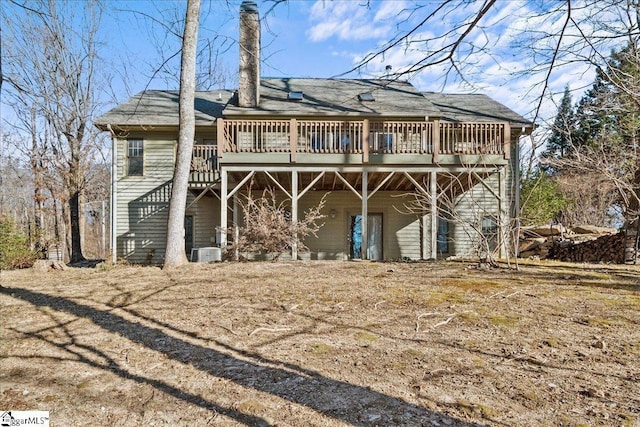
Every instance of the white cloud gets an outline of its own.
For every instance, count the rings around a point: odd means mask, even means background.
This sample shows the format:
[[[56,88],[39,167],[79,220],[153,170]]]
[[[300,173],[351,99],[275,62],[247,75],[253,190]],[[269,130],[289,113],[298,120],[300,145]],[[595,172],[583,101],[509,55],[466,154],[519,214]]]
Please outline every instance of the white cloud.
[[[557,34],[566,22],[566,7],[563,3],[549,4],[537,4],[524,0],[499,2],[485,17],[459,48],[456,60],[467,81],[454,78],[447,63],[429,67],[410,77],[412,82],[421,90],[457,92],[476,90],[488,94],[528,118],[533,118],[536,109],[540,103],[539,120],[554,117],[557,108],[551,98],[562,92],[567,84],[574,92],[574,102],[592,84],[594,76],[593,69],[584,59],[592,54],[591,46],[584,42],[583,35],[604,34],[617,25],[624,25],[621,19],[615,20],[615,10],[603,10],[600,2],[582,2],[578,0],[572,4],[572,19],[580,25],[580,33],[572,21],[569,25],[562,40],[562,48],[543,94],[549,61],[559,40]],[[310,18],[312,25],[308,34],[313,40],[326,40],[333,38],[352,41],[365,40],[374,42],[346,47],[339,53],[342,57],[351,58],[354,65],[390,43],[393,37],[413,27],[432,10],[426,7],[410,13],[416,3],[405,1],[390,1],[380,2],[373,0],[369,10],[357,1],[319,1],[314,6]],[[464,21],[477,12],[480,2],[470,2],[447,11],[425,27],[429,30],[413,34],[409,44],[403,43],[390,49],[367,64],[362,74],[376,77],[385,76],[385,65],[392,65],[394,72],[402,71],[423,60],[427,52],[433,52],[455,40],[465,28],[452,30],[453,23]],[[613,24],[606,28],[596,24],[604,17]],[[598,49],[607,56],[611,46],[601,45]]]
[[[382,2],[379,8],[375,14],[374,21],[377,22],[383,21],[391,19],[396,22],[406,18],[408,13],[408,7],[410,7],[405,0],[398,0],[396,1],[390,1]]]
[[[492,10],[493,13],[486,17],[487,18],[480,23],[485,27],[506,26],[512,20],[514,16],[518,16],[527,5],[527,1],[516,1],[512,0],[512,1],[498,3],[498,7]]]
[[[405,1],[372,2],[369,6],[357,1],[340,1],[328,2],[319,0],[312,6],[309,21],[313,25],[306,31],[309,39],[315,42],[323,41],[335,37],[342,41],[376,39],[388,37],[392,30],[394,25],[405,6]]]

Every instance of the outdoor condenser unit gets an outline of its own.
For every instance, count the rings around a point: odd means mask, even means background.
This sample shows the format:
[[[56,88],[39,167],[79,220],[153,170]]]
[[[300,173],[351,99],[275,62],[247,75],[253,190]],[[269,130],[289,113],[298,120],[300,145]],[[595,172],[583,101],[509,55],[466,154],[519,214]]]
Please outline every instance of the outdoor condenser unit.
[[[221,248],[215,247],[204,247],[197,249],[197,262],[205,262],[203,263],[212,262],[217,262],[221,261]]]

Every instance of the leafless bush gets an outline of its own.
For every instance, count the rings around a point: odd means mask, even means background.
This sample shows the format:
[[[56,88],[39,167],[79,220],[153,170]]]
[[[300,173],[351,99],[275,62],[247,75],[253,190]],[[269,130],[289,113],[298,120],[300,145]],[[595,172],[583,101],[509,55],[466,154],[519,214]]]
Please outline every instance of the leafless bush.
[[[477,197],[468,193],[477,185],[478,191],[486,191],[495,195],[492,190],[487,190],[488,184],[482,182],[489,177],[484,175],[485,173],[470,167],[468,172],[458,173],[440,173],[436,183],[435,195],[437,199],[436,208],[438,221],[447,223],[448,231],[445,236],[438,235],[438,244],[445,243],[456,243],[453,229],[459,230],[456,234],[463,245],[467,247],[467,254],[457,253],[457,255],[467,255],[476,257],[482,265],[497,266],[497,259],[503,249],[507,253],[509,249],[511,222],[506,212],[500,212],[497,197],[494,203],[487,203],[488,197]],[[407,213],[423,215],[432,211],[432,194],[429,183],[425,182],[422,190],[407,194],[410,200],[404,203],[403,210]]]
[[[265,188],[257,198],[255,192],[249,188],[240,201],[242,215],[244,219],[244,226],[239,227],[237,238],[227,249],[241,253],[256,253],[272,255],[274,262],[284,253],[290,250],[295,245],[299,251],[309,250],[303,241],[311,235],[317,237],[317,233],[324,224],[319,222],[327,215],[320,214],[326,203],[326,193],[318,204],[305,211],[301,218],[296,220],[292,217],[288,200],[278,201],[275,192],[272,188]],[[231,234],[235,230],[226,230]]]
[[[581,225],[586,224],[599,226],[603,225],[612,226],[614,220],[611,216],[611,206],[615,204],[618,195],[613,185],[600,173],[596,171],[579,174],[567,172],[558,173],[554,178],[558,186],[558,190],[569,204],[568,209],[563,210],[559,217],[560,222],[566,225]]]

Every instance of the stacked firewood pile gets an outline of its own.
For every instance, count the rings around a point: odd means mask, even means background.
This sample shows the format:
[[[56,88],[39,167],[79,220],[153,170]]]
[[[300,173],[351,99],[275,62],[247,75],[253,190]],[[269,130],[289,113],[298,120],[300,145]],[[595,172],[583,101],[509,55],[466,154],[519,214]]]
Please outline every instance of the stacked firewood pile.
[[[622,231],[615,234],[605,235],[593,240],[580,243],[573,243],[569,240],[564,242],[558,242],[552,246],[546,259],[550,259],[573,262],[599,262],[620,264],[624,263],[624,255],[625,233]]]
[[[625,263],[625,233],[614,229],[586,226],[567,228],[560,225],[543,227],[531,227],[523,228],[519,248],[519,257],[525,258],[550,259],[573,262]]]

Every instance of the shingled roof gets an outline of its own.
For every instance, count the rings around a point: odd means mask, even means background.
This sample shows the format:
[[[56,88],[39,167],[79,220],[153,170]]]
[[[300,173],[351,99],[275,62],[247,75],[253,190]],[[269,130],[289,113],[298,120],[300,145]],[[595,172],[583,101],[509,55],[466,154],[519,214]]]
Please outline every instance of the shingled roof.
[[[517,113],[486,95],[482,94],[450,94],[430,92],[426,92],[422,94],[435,106],[441,111],[440,117],[449,121],[486,122],[507,121],[513,125],[529,127],[533,124]]]
[[[104,130],[108,124],[120,126],[178,126],[179,120],[179,91],[148,90],[135,95],[126,102],[114,108],[98,118],[95,123],[99,128]],[[196,126],[203,126],[215,124],[216,118],[221,117],[223,109],[235,92],[225,90],[217,91],[197,91],[195,95],[195,108]]]
[[[237,106],[237,92],[228,90],[198,91],[195,96],[196,126],[210,126],[220,117],[259,116],[310,117],[351,116],[365,118],[401,117],[423,121],[427,117],[455,121],[467,121],[484,122],[507,121],[516,126],[531,126],[531,122],[500,103],[483,94],[446,94],[430,92],[420,93],[409,82],[368,79],[263,78],[261,82],[260,106],[242,108]],[[149,90],[140,93],[124,103],[114,108],[97,119],[95,125],[104,130],[109,126],[178,126],[178,91]],[[301,100],[289,99],[289,92],[297,92],[302,94]],[[371,94],[373,100],[365,100],[362,94]]]
[[[258,107],[237,107],[235,102],[231,102],[223,112],[224,116],[249,115],[318,116],[327,116],[392,117],[414,117],[423,120],[425,116],[439,115],[439,110],[413,86],[408,82],[379,79],[331,79],[309,78],[262,78],[260,88],[260,102]],[[288,98],[291,92],[302,93],[302,99],[294,100]],[[362,100],[362,94],[371,94],[374,100]]]

